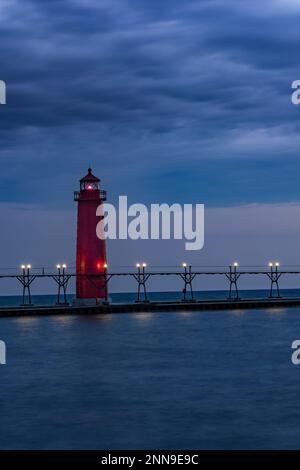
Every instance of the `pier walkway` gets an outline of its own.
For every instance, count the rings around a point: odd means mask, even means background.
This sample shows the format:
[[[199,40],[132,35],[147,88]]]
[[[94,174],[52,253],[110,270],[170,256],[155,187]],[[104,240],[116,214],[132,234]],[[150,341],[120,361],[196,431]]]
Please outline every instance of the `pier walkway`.
[[[53,315],[88,315],[133,313],[140,312],[163,312],[186,311],[198,311],[239,310],[269,308],[275,308],[300,307],[300,298],[275,298],[271,299],[222,300],[188,301],[175,301],[147,302],[121,303],[93,306],[80,306],[80,307],[68,305],[44,306],[34,306],[4,307],[0,308],[0,317],[46,316]]]

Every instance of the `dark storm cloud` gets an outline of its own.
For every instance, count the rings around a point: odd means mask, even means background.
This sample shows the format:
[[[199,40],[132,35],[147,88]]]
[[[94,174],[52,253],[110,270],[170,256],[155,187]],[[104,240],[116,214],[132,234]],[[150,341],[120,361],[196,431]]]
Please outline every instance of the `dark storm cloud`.
[[[220,108],[226,111],[241,100],[241,109],[245,104],[245,95],[249,93],[249,86],[252,90],[265,88],[272,93],[272,81],[265,84],[257,69],[243,70],[243,66],[250,58],[252,66],[260,66],[262,55],[267,61],[269,55],[275,56],[282,68],[282,59],[290,65],[294,65],[297,47],[293,37],[286,37],[281,43],[277,29],[262,31],[262,20],[258,22],[257,31],[255,17],[251,21],[240,13],[222,5],[221,14],[228,13],[221,18],[216,17],[216,6],[209,8],[209,2],[203,2],[203,8],[194,12],[188,10],[181,18],[182,2],[152,2],[114,2],[32,1],[15,2],[12,7],[7,6],[7,20],[2,27],[1,55],[2,59],[2,75],[10,86],[10,110],[4,120],[4,126],[20,127],[28,125],[45,126],[72,124],[76,121],[116,121],[122,124],[132,120],[149,129],[157,126],[157,122],[169,116],[171,129],[175,118],[181,118],[189,120],[206,115],[201,102],[216,108],[216,119]],[[239,116],[231,115],[232,122],[240,120]],[[247,31],[241,27],[246,23]],[[287,54],[291,46],[293,53]]]
[[[240,2],[233,0],[187,1],[167,0],[43,0],[3,0],[0,7],[1,43],[1,78],[8,82],[8,105],[0,109],[1,160],[3,165],[14,158],[13,174],[14,183],[25,176],[29,168],[47,184],[60,168],[63,177],[71,163],[75,175],[101,152],[101,167],[107,179],[117,164],[122,171],[125,159],[128,167],[121,174],[128,179],[139,176],[146,191],[155,177],[168,178],[171,167],[175,174],[189,162],[191,174],[186,173],[186,182],[198,172],[203,181],[203,194],[211,194],[207,182],[216,160],[223,178],[230,178],[231,159],[239,159],[239,177],[250,184],[260,180],[250,172],[248,162],[285,157],[288,172],[298,152],[299,110],[290,105],[290,82],[299,77],[298,56],[299,41],[298,30],[300,11],[292,0],[287,1],[285,9],[275,0]],[[222,182],[214,193],[213,202],[232,200],[232,195],[225,195]],[[244,183],[235,197],[249,201]],[[12,181],[4,176],[2,188]],[[264,200],[263,191],[258,191],[259,199]],[[282,191],[283,200],[290,197]]]

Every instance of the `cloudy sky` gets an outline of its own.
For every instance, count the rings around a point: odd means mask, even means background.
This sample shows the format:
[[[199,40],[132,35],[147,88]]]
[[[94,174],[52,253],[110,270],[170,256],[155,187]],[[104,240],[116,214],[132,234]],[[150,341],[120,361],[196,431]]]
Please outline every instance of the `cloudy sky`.
[[[36,265],[51,263],[53,259],[66,253],[68,260],[74,261],[74,213],[73,192],[90,164],[101,179],[111,201],[116,201],[119,194],[127,194],[131,202],[197,202],[206,204],[208,222],[205,247],[194,264],[215,264],[217,255],[221,264],[234,257],[233,246],[246,265],[252,261],[264,263],[269,256],[281,255],[286,263],[299,262],[294,256],[298,248],[300,187],[300,108],[291,104],[291,82],[300,78],[299,34],[300,0],[114,0],[0,0],[1,58],[0,78],[7,82],[7,106],[0,106],[0,191],[2,218],[1,242],[8,245],[0,261],[0,266],[15,266],[22,256],[35,261]],[[132,263],[141,247],[135,245],[129,253],[115,243],[110,254],[113,264]],[[152,255],[170,264],[167,245],[155,245]],[[176,260],[170,246],[169,255],[174,263],[185,256],[183,247]],[[276,237],[270,227],[281,227]],[[228,219],[236,229],[228,228]]]

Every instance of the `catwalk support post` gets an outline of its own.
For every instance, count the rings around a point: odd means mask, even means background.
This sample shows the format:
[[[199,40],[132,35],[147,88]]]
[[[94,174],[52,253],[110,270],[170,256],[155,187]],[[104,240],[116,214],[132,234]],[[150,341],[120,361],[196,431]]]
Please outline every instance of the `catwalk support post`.
[[[184,269],[184,273],[180,274],[180,275],[184,282],[183,295],[182,301],[194,301],[194,294],[193,290],[192,283],[196,275],[192,273],[192,268],[191,266],[186,264],[187,263],[183,263],[182,265]],[[189,288],[190,295],[190,299],[187,299],[187,294]]]
[[[232,300],[232,289],[234,288],[236,294],[234,298],[235,300],[239,300],[240,299],[239,294],[237,282],[241,274],[237,272],[238,263],[236,262],[229,266],[229,273],[226,273],[226,277],[228,278],[230,284],[229,291],[228,300]]]
[[[138,262],[136,266],[138,270],[137,274],[134,274],[134,277],[138,283],[138,290],[136,302],[148,302],[146,283],[150,276],[150,274],[146,274],[145,269],[147,265],[144,263],[140,264]],[[142,301],[141,298],[141,291],[142,290],[144,295],[144,299]]]
[[[32,305],[31,292],[31,285],[34,280],[36,276],[30,274],[31,265],[29,263],[28,265],[22,265],[21,267],[22,273],[23,274],[16,276],[18,280],[22,285],[23,286],[22,293],[22,305]]]
[[[277,294],[278,295],[274,297],[280,298],[281,297],[279,287],[279,282],[278,282],[280,278],[282,273],[278,271],[279,263],[277,262],[275,263],[271,262],[269,263],[270,271],[271,272],[267,273],[267,274],[271,282],[269,298],[273,298],[273,291],[274,285],[276,288]]]
[[[66,268],[67,268],[66,264],[61,264],[63,265],[57,265],[58,275],[54,275],[53,278],[54,279],[58,286],[57,299],[57,305],[66,305],[68,304],[67,299],[67,293],[66,295],[69,280],[71,276],[67,275],[66,272]],[[63,294],[63,302],[61,302],[61,297]]]

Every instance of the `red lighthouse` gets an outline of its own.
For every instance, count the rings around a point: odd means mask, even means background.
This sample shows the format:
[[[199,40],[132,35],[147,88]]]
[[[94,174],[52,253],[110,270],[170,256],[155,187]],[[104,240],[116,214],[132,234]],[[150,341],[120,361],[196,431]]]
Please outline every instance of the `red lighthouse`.
[[[99,239],[96,233],[96,228],[99,221],[100,217],[96,215],[97,209],[106,199],[106,191],[100,190],[100,179],[94,176],[90,167],[87,175],[80,180],[80,191],[74,192],[74,199],[78,204],[77,232],[76,279],[76,295],[77,299],[107,299],[107,288],[104,276],[97,277],[97,274],[106,274],[106,248],[104,239]]]

